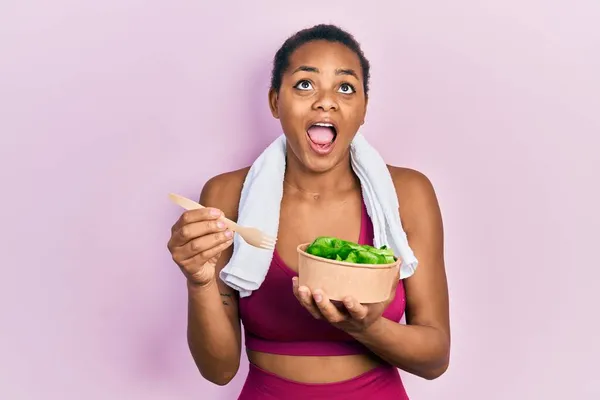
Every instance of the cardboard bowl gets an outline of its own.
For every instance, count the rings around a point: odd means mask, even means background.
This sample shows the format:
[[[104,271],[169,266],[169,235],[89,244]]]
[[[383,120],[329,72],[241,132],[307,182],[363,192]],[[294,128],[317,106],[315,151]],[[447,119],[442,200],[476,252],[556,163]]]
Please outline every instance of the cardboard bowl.
[[[304,243],[297,246],[298,260],[298,277],[300,286],[307,286],[310,290],[320,289],[332,300],[342,301],[346,296],[351,296],[361,303],[373,303],[382,302],[388,299],[393,286],[398,277],[399,266],[401,262],[400,257],[396,262],[388,264],[359,264],[327,259],[309,254],[305,251],[311,243]]]

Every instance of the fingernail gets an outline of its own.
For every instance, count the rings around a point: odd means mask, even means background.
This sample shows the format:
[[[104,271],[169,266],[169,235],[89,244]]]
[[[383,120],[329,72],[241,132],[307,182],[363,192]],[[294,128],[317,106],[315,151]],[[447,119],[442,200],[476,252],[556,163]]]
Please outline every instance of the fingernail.
[[[346,302],[346,308],[351,309],[352,309],[354,305],[353,304],[352,302]]]
[[[217,224],[218,228],[222,229],[222,228],[226,227],[225,226],[224,222],[220,221],[218,221]]]
[[[292,280],[293,286],[295,289],[298,285],[298,281],[296,277],[293,277]]]
[[[222,214],[221,213],[219,210],[215,209],[211,209],[210,214],[214,216],[218,216]]]
[[[225,232],[225,236],[231,238],[233,236],[233,232],[228,230],[228,231]]]
[[[314,297],[315,301],[317,302],[321,302],[322,300],[322,296],[320,294],[316,293],[315,292]]]

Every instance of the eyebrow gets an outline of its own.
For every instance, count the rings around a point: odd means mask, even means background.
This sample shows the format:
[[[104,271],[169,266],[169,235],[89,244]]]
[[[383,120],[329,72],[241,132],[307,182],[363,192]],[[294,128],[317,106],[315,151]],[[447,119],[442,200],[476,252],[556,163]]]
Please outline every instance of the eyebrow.
[[[357,73],[352,69],[345,69],[339,68],[341,69],[336,69],[336,75],[347,75],[352,76],[358,80],[360,80]],[[320,73],[319,69],[315,67],[307,66],[302,65],[295,69],[292,74],[294,74],[301,71],[307,72]]]

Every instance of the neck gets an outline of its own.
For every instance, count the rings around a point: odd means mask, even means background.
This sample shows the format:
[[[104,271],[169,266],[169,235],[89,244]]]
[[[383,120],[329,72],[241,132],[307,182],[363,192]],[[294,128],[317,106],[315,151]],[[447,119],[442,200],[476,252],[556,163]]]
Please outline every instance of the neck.
[[[331,169],[325,172],[317,173],[307,170],[296,157],[290,156],[288,152],[284,181],[288,186],[304,194],[308,197],[320,198],[327,197],[337,197],[342,193],[346,193],[357,189],[361,185],[351,166],[349,151],[341,161]]]

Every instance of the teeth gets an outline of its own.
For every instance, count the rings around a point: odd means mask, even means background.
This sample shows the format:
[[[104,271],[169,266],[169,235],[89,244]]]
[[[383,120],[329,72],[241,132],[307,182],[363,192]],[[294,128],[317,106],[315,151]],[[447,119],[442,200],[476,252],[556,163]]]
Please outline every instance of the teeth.
[[[313,125],[317,126],[326,127],[332,128],[333,126],[333,124],[327,123],[316,123]]]

